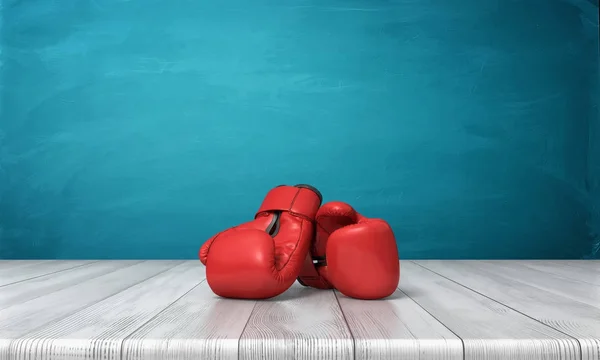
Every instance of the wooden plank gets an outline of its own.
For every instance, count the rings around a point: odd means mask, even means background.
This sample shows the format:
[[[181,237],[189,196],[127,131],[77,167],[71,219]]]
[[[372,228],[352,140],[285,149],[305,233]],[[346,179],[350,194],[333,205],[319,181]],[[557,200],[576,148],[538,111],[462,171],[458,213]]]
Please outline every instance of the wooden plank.
[[[70,287],[0,310],[0,339],[14,339],[31,332],[47,324],[72,314],[86,307],[120,292],[134,285],[171,268],[182,261],[153,261],[151,262],[143,262],[90,280],[75,286]]]
[[[92,358],[107,360],[120,360],[123,340],[141,326],[160,313],[204,280],[204,267],[197,261],[187,261],[142,282],[134,285],[119,293],[98,302],[76,313],[56,321],[28,334],[26,338],[14,341],[11,345],[11,354],[15,360],[30,360],[30,354],[38,354],[37,360],[72,358],[79,359],[90,358],[89,354],[98,354]]]
[[[44,260],[0,260],[0,271],[5,270],[17,268],[34,264],[42,262]]]
[[[417,263],[456,282],[506,305],[515,310],[577,339],[581,348],[583,359],[600,359],[600,312],[598,308],[540,288],[532,283],[533,280],[538,284],[547,281],[531,279],[526,270],[510,274],[502,268],[497,266],[492,266],[488,263],[476,261],[418,261]],[[544,274],[539,274],[538,278],[544,278]]]
[[[209,359],[238,360],[238,353],[239,339],[255,305],[256,301],[223,299],[216,296],[209,287],[205,280],[190,292],[186,294],[135,332],[123,342],[123,360],[158,360],[169,359],[186,360]]]
[[[10,267],[6,269],[0,270],[0,286],[3,286],[50,274],[85,265],[92,261],[79,260],[77,261],[58,261],[48,260],[50,261],[33,262],[22,266]]]
[[[566,264],[565,265],[588,270],[594,272],[598,274],[600,274],[600,260],[564,260],[558,261],[558,260],[553,262],[558,263]]]
[[[355,340],[355,360],[377,359],[384,360],[407,359],[433,360],[450,359],[463,360],[463,350],[462,341],[442,324],[398,289],[393,295],[381,301],[364,301],[348,298],[336,292],[340,305],[351,332]]]
[[[0,310],[15,305],[28,301],[83,282],[141,262],[142,261],[102,261],[100,262],[91,262],[82,266],[51,274],[42,276],[8,285],[0,289]]]
[[[283,359],[346,360],[354,359],[353,340],[333,291],[307,288],[295,283],[290,289],[281,295],[270,300],[257,302],[256,306],[241,337],[239,359],[244,360],[279,360]]]
[[[527,285],[533,287],[531,291],[537,291],[540,289],[550,293],[571,299],[578,302],[581,302],[600,309],[600,286],[596,286],[576,280],[564,278],[549,272],[544,271],[525,266],[523,261],[479,261],[475,262],[466,262],[477,266],[495,274]],[[586,270],[578,269],[582,272]]]
[[[553,263],[562,264],[568,266],[584,269],[600,274],[600,260],[554,260]]]
[[[592,270],[586,269],[584,268],[571,266],[559,261],[550,261],[539,260],[535,261],[522,261],[521,264],[530,268],[553,274],[562,278],[586,283],[594,285],[600,286],[600,274]]]
[[[479,294],[409,261],[402,261],[401,266],[402,277],[400,287],[402,291],[463,340],[466,359],[481,360],[495,360],[512,359],[516,360],[543,359],[550,360],[581,359],[581,353],[578,342],[569,336],[524,315],[506,306]],[[487,279],[488,286],[494,286],[493,282]]]

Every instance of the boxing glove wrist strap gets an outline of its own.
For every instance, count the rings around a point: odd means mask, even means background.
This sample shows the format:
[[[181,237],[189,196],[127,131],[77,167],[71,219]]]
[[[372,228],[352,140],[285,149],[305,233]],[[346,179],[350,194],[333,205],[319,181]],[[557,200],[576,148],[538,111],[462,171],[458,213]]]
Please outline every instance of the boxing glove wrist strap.
[[[321,204],[322,199],[320,193],[315,189],[311,187],[303,185],[295,186],[280,186],[272,189],[266,196],[256,215],[266,212],[281,211],[289,212],[313,220]]]

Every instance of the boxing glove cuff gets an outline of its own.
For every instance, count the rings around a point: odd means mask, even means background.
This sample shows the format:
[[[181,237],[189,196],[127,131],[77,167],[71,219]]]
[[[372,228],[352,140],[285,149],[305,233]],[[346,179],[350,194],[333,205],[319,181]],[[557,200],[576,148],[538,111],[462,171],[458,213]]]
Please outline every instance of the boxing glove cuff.
[[[264,212],[283,211],[295,214],[313,221],[322,201],[322,197],[319,191],[313,187],[308,185],[298,185],[294,186],[280,186],[270,190],[256,214],[255,218]]]

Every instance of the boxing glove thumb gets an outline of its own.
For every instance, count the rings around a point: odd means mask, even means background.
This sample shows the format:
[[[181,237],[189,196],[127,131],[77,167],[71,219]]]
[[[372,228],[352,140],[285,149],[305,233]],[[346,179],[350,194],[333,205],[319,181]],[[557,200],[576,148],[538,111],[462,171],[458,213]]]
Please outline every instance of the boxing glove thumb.
[[[392,294],[398,286],[400,272],[398,252],[394,234],[388,223],[380,219],[370,219],[359,214],[353,207],[346,203],[336,201],[324,204],[316,214],[317,230],[309,255],[306,259],[298,280],[303,285],[322,289],[335,288],[347,296],[362,299],[377,299],[386,297]]]
[[[199,258],[206,267],[206,278],[208,284],[215,294],[229,298],[262,299],[277,296],[290,287],[298,275],[304,259],[307,255],[314,232],[314,217],[321,203],[321,194],[313,187],[303,184],[292,186],[279,186],[271,189],[264,199],[253,220],[223,231],[209,239],[200,249]]]
[[[221,296],[234,298],[242,294],[249,298],[260,297],[270,297],[276,295],[280,290],[282,284],[279,283],[275,263],[274,245],[272,237],[261,229],[235,228],[224,233],[218,237],[218,241],[213,242],[210,248],[211,253],[210,264],[206,269],[206,276],[210,281],[210,285],[213,291]],[[239,281],[242,277],[246,281]],[[231,263],[234,258],[236,263]],[[231,284],[236,284],[233,289]]]
[[[327,270],[324,274],[337,290],[347,296],[362,299],[377,299],[390,296],[398,287],[400,272],[398,252],[394,234],[387,222],[379,219],[368,219],[359,215],[360,220],[355,224],[343,227],[333,232],[329,237],[327,245]]]

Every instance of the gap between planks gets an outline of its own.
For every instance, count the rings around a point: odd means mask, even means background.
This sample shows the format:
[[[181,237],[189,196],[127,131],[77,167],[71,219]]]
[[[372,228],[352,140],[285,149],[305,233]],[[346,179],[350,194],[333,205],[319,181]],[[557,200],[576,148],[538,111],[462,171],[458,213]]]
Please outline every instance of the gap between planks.
[[[265,301],[223,300],[213,294],[204,279],[204,269],[197,261],[164,263],[147,261],[119,266],[105,262],[81,266],[79,278],[75,268],[52,276],[40,275],[34,282],[51,292],[45,295],[38,290],[27,289],[24,283],[10,285],[23,299],[26,306],[16,305],[17,295],[4,296],[0,289],[0,317],[10,320],[0,326],[0,333],[4,339],[0,346],[0,357],[10,349],[15,359],[26,359],[31,354],[40,354],[41,359],[70,356],[88,360],[87,355],[99,350],[110,359],[195,359],[199,358],[240,359],[394,359],[401,358],[446,359],[501,359],[509,356],[514,359],[582,359],[598,359],[593,350],[578,344],[586,341],[586,336],[562,331],[509,303],[515,300],[514,287],[492,271],[488,279],[514,291],[501,300],[453,279],[458,273],[439,275],[432,269],[436,262],[402,262],[401,289],[384,301],[361,301],[347,298],[336,292],[305,288],[297,284],[279,297]],[[580,292],[573,292],[563,300],[581,320],[594,299]],[[517,300],[533,288],[556,295],[560,288],[543,282],[519,285]],[[552,274],[567,282],[571,273]],[[76,296],[73,303],[60,303],[66,296]],[[107,284],[105,294],[91,290]],[[442,267],[452,269],[458,267],[445,260]],[[42,313],[47,304],[53,305],[53,311]],[[572,302],[588,306],[582,310],[573,306]],[[36,324],[30,320],[39,316],[42,320]],[[491,263],[484,267],[503,266]],[[510,269],[502,273],[510,277]]]

